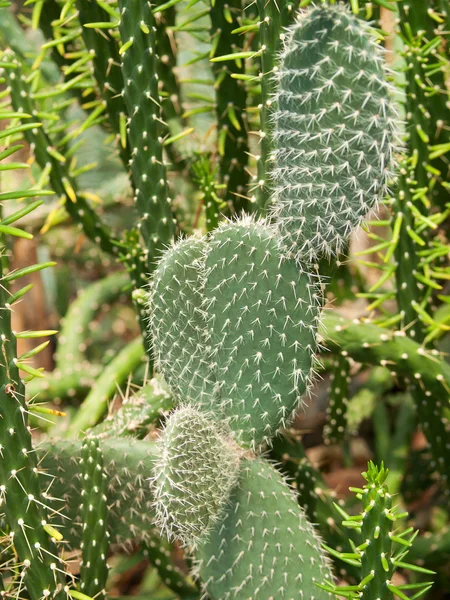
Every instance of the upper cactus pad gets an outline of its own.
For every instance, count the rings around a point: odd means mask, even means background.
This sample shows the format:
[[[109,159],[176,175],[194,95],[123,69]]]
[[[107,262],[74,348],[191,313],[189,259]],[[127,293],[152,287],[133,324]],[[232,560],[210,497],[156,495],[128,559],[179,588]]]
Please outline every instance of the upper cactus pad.
[[[393,158],[396,142],[396,115],[389,97],[389,85],[385,79],[383,52],[368,24],[358,19],[344,5],[324,5],[305,11],[289,29],[278,72],[277,108],[273,115],[275,123],[272,179],[274,191],[272,213],[280,228],[285,243],[295,257],[313,260],[322,255],[330,256],[342,251],[348,236],[387,193],[388,180],[392,177]]]
[[[266,223],[247,217],[236,222],[224,223],[210,235],[207,241],[191,239],[176,244],[163,256],[153,279],[150,307],[152,331],[157,349],[160,368],[178,399],[214,412],[228,421],[239,442],[245,446],[254,448],[269,440],[285,424],[310,382],[316,343],[315,336],[319,318],[320,295],[315,278],[286,256],[276,229]]]

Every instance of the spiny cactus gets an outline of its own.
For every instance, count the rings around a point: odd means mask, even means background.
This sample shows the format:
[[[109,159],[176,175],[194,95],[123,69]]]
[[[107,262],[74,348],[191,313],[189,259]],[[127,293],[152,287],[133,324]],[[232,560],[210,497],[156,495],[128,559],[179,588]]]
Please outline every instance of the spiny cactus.
[[[269,599],[278,597],[297,598],[304,600],[325,600],[330,597],[314,585],[324,577],[332,583],[332,574],[328,560],[320,550],[320,541],[314,528],[308,521],[303,511],[299,508],[294,494],[274,468],[264,460],[258,458],[243,460],[239,482],[234,490],[224,517],[215,527],[209,539],[197,552],[197,568],[206,591],[213,599],[228,600],[234,597]]]
[[[207,240],[188,240],[180,242],[163,256],[155,273],[149,305],[152,334],[156,344],[160,367],[178,399],[193,402],[217,413],[220,418],[226,418],[240,443],[254,448],[266,442],[283,426],[300,403],[302,394],[307,391],[311,380],[316,343],[315,336],[319,318],[320,292],[314,276],[286,257],[275,229],[263,221],[256,221],[246,217],[235,222],[222,224]]]
[[[362,514],[355,516],[347,515],[341,508],[340,513],[344,518],[343,525],[359,533],[362,543],[354,549],[354,553],[340,553],[328,548],[335,556],[348,563],[360,565],[361,579],[359,585],[349,586],[339,586],[331,585],[327,582],[319,585],[321,589],[328,591],[340,598],[371,600],[376,598],[391,600],[395,597],[408,598],[402,590],[414,590],[416,599],[428,591],[432,584],[428,582],[413,584],[393,584],[392,579],[395,570],[400,567],[407,568],[426,574],[433,574],[432,571],[407,564],[403,560],[415,536],[414,532],[408,539],[411,529],[399,531],[393,529],[394,524],[408,514],[399,514],[392,506],[392,497],[389,493],[386,483],[388,472],[382,464],[380,468],[369,462],[368,470],[363,475],[367,483],[362,489],[352,488],[362,503]]]
[[[169,539],[175,538],[185,545],[194,547],[208,537],[211,529],[220,518],[238,476],[240,453],[227,431],[226,426],[218,424],[194,408],[186,406],[178,408],[167,421],[158,446],[159,454],[154,471],[153,485],[155,496],[155,508],[159,527]]]
[[[82,552],[82,559],[80,567],[80,590],[89,596],[95,597],[100,594],[106,596],[105,586],[108,574],[107,554],[109,549],[108,516],[108,508],[106,492],[108,484],[103,462],[103,456],[97,439],[87,439],[83,444],[80,464],[82,472],[82,490],[81,494],[82,500],[81,512],[83,523],[82,541],[80,545]]]
[[[318,6],[300,15],[298,21],[289,29],[277,74],[278,88],[276,96],[277,108],[272,115],[275,122],[272,179],[273,193],[271,216],[277,221],[284,241],[294,257],[315,260],[322,255],[328,256],[341,253],[349,235],[387,193],[393,165],[393,153],[396,148],[396,114],[389,98],[389,85],[385,79],[383,54],[372,30],[362,21],[354,17],[343,4]]]

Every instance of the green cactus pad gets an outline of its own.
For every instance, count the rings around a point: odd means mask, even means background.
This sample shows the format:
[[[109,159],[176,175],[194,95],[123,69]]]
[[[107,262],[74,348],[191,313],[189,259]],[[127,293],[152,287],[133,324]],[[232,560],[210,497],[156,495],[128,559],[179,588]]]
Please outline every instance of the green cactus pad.
[[[212,526],[221,516],[232,489],[238,478],[240,452],[234,444],[225,427],[208,419],[206,415],[189,406],[177,409],[168,420],[159,443],[159,456],[155,466],[153,485],[158,526],[171,539],[176,539],[185,545],[194,547],[207,537]]]
[[[278,72],[277,108],[273,115],[275,124],[273,162],[273,216],[279,224],[284,241],[295,257],[313,260],[322,255],[330,256],[342,252],[349,235],[386,194],[388,181],[392,176],[393,152],[396,148],[396,114],[389,98],[389,85],[385,80],[382,50],[369,26],[354,16],[346,6],[324,4],[301,13],[298,21],[289,28]]]
[[[319,291],[314,277],[293,261],[287,259],[276,231],[264,221],[256,221],[247,217],[236,222],[223,224],[210,236],[205,258],[205,275],[202,286],[203,306],[208,326],[208,336],[211,347],[211,368],[215,375],[214,403],[228,420],[240,443],[246,446],[255,447],[269,440],[279,428],[284,426],[301,401],[301,396],[308,388],[311,379],[313,358],[316,350],[316,333],[319,317]]]
[[[201,300],[199,289],[200,262],[202,261],[205,243],[205,239],[192,237],[176,242],[164,253],[156,269],[152,280],[149,304],[150,322],[155,357],[158,368],[163,374],[176,399],[185,401],[196,400],[202,389],[206,372],[203,362],[204,346],[201,341],[205,339],[206,332],[204,321],[200,308]]]
[[[240,479],[232,495],[229,507],[224,517],[215,527],[208,541],[198,549],[196,556],[198,563],[197,567],[206,593],[214,600],[229,600],[233,598],[261,600],[271,600],[278,598],[308,600],[327,600],[330,596],[316,587],[315,583],[324,579],[332,581],[332,573],[325,553],[321,548],[321,540],[297,503],[295,495],[272,466],[260,458],[243,460]]]

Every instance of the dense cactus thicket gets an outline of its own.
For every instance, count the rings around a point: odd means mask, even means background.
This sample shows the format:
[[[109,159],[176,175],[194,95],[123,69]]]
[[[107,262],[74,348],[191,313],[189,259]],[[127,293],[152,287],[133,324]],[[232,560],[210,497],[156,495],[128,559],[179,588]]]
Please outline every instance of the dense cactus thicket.
[[[29,0],[25,3],[0,1],[0,598],[54,599],[228,600],[445,599],[450,591],[450,480],[450,245],[448,240],[450,128],[448,86],[450,8],[445,1],[309,2],[223,0]]]

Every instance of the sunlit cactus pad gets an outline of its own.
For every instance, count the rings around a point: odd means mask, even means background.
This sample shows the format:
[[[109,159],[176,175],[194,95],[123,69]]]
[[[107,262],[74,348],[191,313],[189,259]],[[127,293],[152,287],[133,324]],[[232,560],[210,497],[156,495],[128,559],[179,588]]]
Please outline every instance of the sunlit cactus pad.
[[[320,547],[320,541],[314,529],[299,506],[294,494],[274,468],[260,458],[243,460],[239,483],[232,494],[230,506],[224,518],[215,527],[207,543],[200,547],[196,555],[198,570],[206,592],[215,600],[249,599],[260,600],[271,600],[277,598],[301,600],[325,600],[331,597],[326,592],[317,588],[315,582],[320,583],[323,579],[331,581],[332,575],[328,560]]]
[[[227,433],[227,428],[210,420],[206,415],[191,407],[183,407],[176,410],[169,418],[158,445],[159,453],[155,467],[153,484],[157,521],[161,529],[170,539],[175,538],[184,545],[194,546],[207,537],[212,526],[221,516],[238,477],[240,452]]]
[[[269,440],[279,428],[284,426],[309,387],[316,348],[316,334],[320,312],[320,292],[316,278],[299,264],[287,258],[276,229],[264,221],[246,217],[240,220],[222,224],[205,241],[187,240],[175,245],[164,254],[155,273],[149,306],[152,333],[157,343],[160,369],[180,400],[193,403],[226,419],[241,444],[253,448]]]
[[[273,114],[275,124],[272,178],[274,191],[272,211],[286,244],[294,256],[314,260],[321,255],[329,256],[341,252],[349,235],[386,194],[393,167],[393,153],[396,148],[396,115],[389,96],[389,85],[386,80],[383,51],[368,24],[353,15],[345,5],[324,5],[300,14],[297,22],[290,27],[277,73],[278,86],[276,98],[277,107]]]

